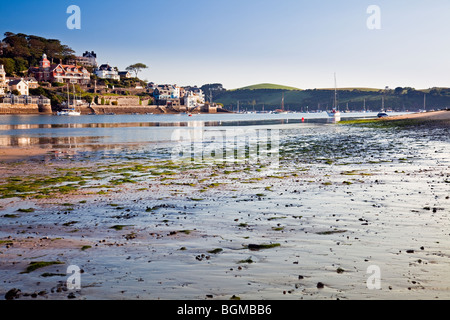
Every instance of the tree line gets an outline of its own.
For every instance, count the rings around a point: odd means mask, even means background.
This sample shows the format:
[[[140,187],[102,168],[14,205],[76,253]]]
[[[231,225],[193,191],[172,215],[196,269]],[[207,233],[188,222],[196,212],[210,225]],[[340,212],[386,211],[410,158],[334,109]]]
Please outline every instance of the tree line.
[[[9,76],[19,76],[27,73],[28,69],[32,66],[37,66],[44,53],[52,60],[64,63],[67,61],[75,58],[75,51],[67,45],[61,43],[61,41],[56,39],[48,39],[38,36],[32,35],[28,35],[21,33],[16,34],[11,32],[6,32],[0,44],[0,64],[3,64],[8,77]]]

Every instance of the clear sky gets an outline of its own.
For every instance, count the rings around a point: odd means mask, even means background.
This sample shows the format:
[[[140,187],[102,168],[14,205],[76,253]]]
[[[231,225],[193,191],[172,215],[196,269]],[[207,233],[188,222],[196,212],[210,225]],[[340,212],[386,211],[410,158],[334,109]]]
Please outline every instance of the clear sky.
[[[441,86],[450,87],[450,0],[320,0],[312,1],[290,0],[127,0],[111,0],[107,1],[87,0],[24,0],[20,2],[0,1],[0,32],[23,33],[58,39],[81,55],[85,50],[97,52],[99,63],[108,63],[122,70],[129,65],[138,62],[146,63],[150,68],[139,74],[141,78],[158,83],[172,83],[180,85],[202,85],[208,83],[221,83],[228,89],[266,82],[292,86],[304,89],[333,87],[336,72],[338,87],[414,87],[418,89]],[[68,5],[78,5],[81,10],[81,30],[69,30],[65,23],[70,15],[66,12]],[[367,22],[373,15],[366,10],[371,4],[380,7],[380,29],[368,29]]]

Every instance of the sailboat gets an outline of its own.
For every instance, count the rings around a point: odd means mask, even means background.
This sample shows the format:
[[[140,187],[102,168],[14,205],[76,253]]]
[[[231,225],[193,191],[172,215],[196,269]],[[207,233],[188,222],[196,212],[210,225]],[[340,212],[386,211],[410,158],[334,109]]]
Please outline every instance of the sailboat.
[[[75,88],[74,91],[74,96],[72,104],[72,107],[70,107],[69,88],[69,83],[68,85],[68,93],[67,108],[65,108],[61,111],[58,111],[57,114],[59,116],[80,116],[82,112],[76,111],[75,106]]]
[[[333,104],[333,108],[331,111],[327,111],[328,116],[333,119],[337,121],[340,121],[340,117],[341,115],[339,109],[338,111],[337,98],[337,93],[336,78],[336,74],[334,74],[335,85],[334,100]]]
[[[276,114],[288,114],[288,112],[284,110],[284,91],[282,94],[281,107],[281,109],[278,109],[273,112]]]

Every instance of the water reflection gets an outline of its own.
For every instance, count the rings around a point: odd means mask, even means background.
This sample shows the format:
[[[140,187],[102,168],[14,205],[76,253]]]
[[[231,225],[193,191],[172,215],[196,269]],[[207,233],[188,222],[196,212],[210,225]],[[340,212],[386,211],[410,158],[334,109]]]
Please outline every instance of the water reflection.
[[[314,123],[318,124],[323,123],[337,123],[330,118],[325,118],[323,119],[282,119],[260,120],[248,120],[226,121],[197,121],[175,122],[137,122],[115,123],[86,123],[42,124],[4,124],[0,125],[0,132],[3,131],[21,130],[42,129],[65,129],[88,128],[120,128],[143,127],[211,127],[234,126],[268,125],[276,125],[302,123]]]
[[[45,146],[49,148],[60,148],[64,147],[75,148],[90,145],[112,145],[118,143],[146,143],[169,142],[174,131],[179,127],[192,129],[205,128],[205,130],[212,129],[216,127],[227,128],[235,127],[256,126],[262,127],[280,125],[292,125],[307,126],[324,125],[334,123],[333,119],[324,116],[320,114],[307,114],[275,115],[196,115],[194,119],[177,115],[147,116],[132,116],[128,115],[122,116],[85,116],[69,118],[46,116],[4,116],[0,118],[0,147],[16,147]],[[365,115],[354,114],[353,117],[360,116],[369,117],[372,115]]]

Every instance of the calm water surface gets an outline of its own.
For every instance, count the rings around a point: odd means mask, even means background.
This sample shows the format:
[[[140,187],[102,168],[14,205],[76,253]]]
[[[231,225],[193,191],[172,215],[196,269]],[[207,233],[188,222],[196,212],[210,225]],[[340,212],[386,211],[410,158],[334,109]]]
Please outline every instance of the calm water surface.
[[[49,115],[0,115],[0,147],[25,147],[34,146],[46,148],[75,148],[91,146],[112,145],[122,143],[154,143],[171,141],[174,131],[180,128],[206,129],[255,126],[260,128],[264,128],[276,125],[288,125],[297,124],[304,127],[313,126],[322,126],[332,123],[325,113],[293,113],[289,114],[206,114],[189,116],[185,115],[84,115],[77,117],[65,117]],[[373,118],[378,113],[343,113],[341,119],[356,118]]]

